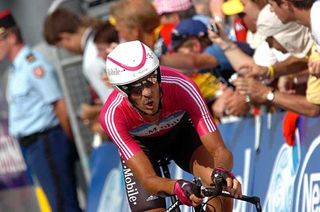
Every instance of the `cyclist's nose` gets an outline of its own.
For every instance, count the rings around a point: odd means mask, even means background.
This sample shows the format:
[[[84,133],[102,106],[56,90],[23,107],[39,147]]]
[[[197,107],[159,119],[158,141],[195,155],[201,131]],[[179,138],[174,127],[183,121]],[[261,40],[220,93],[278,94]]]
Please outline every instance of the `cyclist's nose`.
[[[146,86],[142,88],[142,96],[146,97],[147,98],[151,97],[152,95],[152,87]]]

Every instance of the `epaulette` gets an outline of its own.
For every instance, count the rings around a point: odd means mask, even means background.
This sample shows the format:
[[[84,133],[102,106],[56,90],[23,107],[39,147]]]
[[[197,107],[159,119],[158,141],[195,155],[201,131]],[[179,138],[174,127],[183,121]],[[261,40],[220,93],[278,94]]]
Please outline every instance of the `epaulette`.
[[[27,55],[26,58],[29,63],[31,63],[35,61],[36,60],[35,56],[31,53]]]

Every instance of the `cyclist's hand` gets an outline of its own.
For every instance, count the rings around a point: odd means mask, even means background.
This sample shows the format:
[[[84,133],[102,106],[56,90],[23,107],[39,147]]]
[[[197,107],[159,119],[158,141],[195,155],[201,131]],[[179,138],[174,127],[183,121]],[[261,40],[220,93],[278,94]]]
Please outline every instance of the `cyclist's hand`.
[[[182,204],[190,206],[197,206],[202,203],[202,198],[200,192],[200,188],[196,185],[195,184],[185,180],[177,180],[174,186],[174,193],[178,198],[181,202]]]
[[[222,176],[224,180],[225,187],[226,185],[226,190],[233,196],[237,198],[242,196],[241,184],[240,183],[231,172],[221,167],[219,167],[214,169],[212,174],[211,177],[211,178],[214,184],[217,176]]]

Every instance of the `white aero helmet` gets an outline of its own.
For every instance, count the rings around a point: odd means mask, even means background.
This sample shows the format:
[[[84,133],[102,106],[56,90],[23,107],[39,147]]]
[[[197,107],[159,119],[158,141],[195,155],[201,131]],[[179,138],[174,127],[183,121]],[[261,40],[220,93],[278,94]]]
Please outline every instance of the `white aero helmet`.
[[[159,66],[159,60],[152,50],[146,45],[139,41],[129,41],[131,42],[120,43],[115,49],[111,51],[106,60],[106,72],[109,80],[111,84],[116,85],[126,85],[139,80],[151,73],[155,71]]]

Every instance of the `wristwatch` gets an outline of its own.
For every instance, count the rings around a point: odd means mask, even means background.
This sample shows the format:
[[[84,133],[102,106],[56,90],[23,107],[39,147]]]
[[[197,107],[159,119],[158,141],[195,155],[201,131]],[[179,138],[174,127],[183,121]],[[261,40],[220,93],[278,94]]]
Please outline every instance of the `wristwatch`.
[[[268,92],[266,98],[268,102],[272,102],[274,99],[275,98],[274,89],[273,89],[269,91]]]

